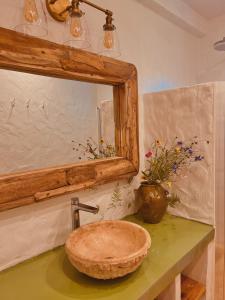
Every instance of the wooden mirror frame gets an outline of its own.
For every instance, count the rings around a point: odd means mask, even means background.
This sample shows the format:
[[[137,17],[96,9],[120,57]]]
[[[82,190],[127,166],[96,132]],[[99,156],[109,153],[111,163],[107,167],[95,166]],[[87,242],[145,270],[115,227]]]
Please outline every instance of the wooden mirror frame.
[[[131,64],[77,49],[72,48],[54,43],[49,41],[28,36],[0,27],[0,68],[5,69],[42,75],[94,83],[113,85],[114,101],[115,112],[116,148],[118,157],[107,159],[96,160],[48,168],[25,172],[14,173],[0,176],[0,211],[4,211],[10,209],[39,202],[54,197],[84,189],[116,180],[133,177],[138,173],[139,167],[138,124],[138,105],[137,72],[135,66]]]

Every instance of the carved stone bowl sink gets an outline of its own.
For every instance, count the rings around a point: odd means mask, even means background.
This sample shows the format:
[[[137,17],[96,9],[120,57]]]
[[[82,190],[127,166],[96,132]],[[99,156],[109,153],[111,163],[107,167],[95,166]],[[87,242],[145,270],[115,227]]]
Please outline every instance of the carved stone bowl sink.
[[[71,263],[77,270],[91,277],[102,279],[111,279],[124,276],[134,271],[140,266],[150,247],[151,241],[149,234],[145,229],[140,226],[130,222],[116,220],[118,221],[102,221],[86,225],[72,232],[66,242],[66,252]]]

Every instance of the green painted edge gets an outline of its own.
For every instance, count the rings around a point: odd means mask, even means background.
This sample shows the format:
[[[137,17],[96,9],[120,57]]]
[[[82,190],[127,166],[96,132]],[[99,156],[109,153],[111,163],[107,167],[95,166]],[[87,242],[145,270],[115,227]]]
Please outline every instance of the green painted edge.
[[[213,241],[215,236],[215,229],[212,228],[212,229],[199,243],[171,268],[166,271],[165,275],[160,278],[155,284],[151,286],[151,288],[144,292],[144,294],[138,299],[141,300],[153,300],[173,282],[175,277],[181,273],[185,268],[193,262],[193,261],[198,259],[209,244],[209,243]]]

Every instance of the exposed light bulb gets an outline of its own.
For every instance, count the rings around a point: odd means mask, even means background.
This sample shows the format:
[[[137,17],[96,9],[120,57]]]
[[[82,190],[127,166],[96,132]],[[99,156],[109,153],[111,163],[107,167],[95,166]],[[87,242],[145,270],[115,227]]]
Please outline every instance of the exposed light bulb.
[[[83,30],[81,22],[81,17],[79,16],[73,16],[71,19],[71,23],[70,30],[71,34],[76,38],[78,38],[82,36],[83,32]]]
[[[104,47],[108,49],[112,49],[114,46],[114,31],[110,30],[111,31],[107,30],[104,33],[104,37],[103,44],[104,42]]]
[[[30,23],[32,23],[36,22],[39,18],[38,12],[35,0],[25,0],[24,3],[24,16],[26,21]]]

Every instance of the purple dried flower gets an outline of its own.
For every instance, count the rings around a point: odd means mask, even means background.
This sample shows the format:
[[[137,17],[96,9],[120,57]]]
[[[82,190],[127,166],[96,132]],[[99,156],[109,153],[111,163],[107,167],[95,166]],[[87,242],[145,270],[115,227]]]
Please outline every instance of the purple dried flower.
[[[188,151],[189,154],[193,154],[193,152],[192,148],[189,148]]]
[[[204,159],[204,156],[198,155],[200,156],[196,156],[195,159],[195,161],[200,161]]]
[[[176,163],[175,162],[172,168],[174,173],[176,173],[178,167]]]

